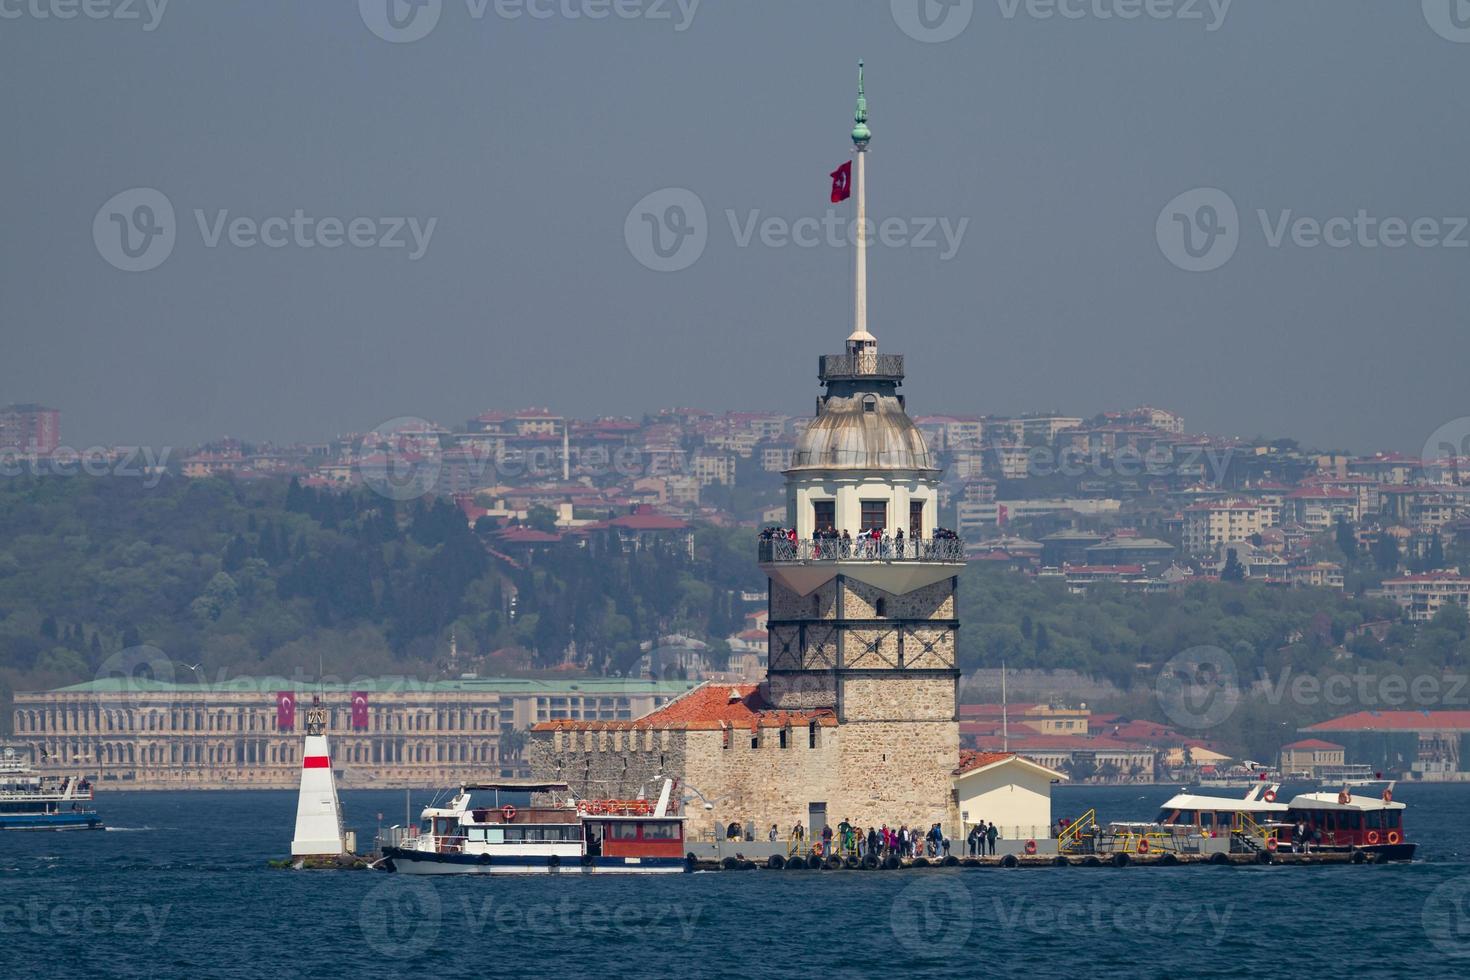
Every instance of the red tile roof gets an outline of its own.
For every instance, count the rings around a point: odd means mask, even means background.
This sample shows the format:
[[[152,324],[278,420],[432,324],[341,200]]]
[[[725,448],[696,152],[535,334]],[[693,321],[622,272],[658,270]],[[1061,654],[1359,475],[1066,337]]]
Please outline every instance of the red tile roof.
[[[1009,752],[984,752],[968,750],[960,750],[960,765],[953,771],[956,776],[1007,759],[1015,757],[1017,753]]]
[[[1419,710],[1375,711],[1370,710],[1355,713],[1307,727],[1304,731],[1322,732],[1377,731],[1423,731],[1470,730],[1470,710],[1444,711]]]
[[[1303,749],[1326,750],[1344,750],[1344,746],[1319,739],[1310,738],[1291,743],[1283,747],[1283,749]]]
[[[836,713],[829,709],[787,711],[770,708],[758,685],[731,685],[708,682],[635,721],[603,722],[563,720],[544,722],[534,725],[532,731],[594,731],[644,729],[717,730],[724,728],[749,731],[759,728],[776,728],[814,722],[824,726],[836,726]]]

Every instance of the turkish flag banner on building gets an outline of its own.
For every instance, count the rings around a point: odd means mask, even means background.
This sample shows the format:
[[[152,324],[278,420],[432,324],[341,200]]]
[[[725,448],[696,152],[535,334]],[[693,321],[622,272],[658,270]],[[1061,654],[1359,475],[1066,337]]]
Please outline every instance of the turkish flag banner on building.
[[[289,731],[294,730],[295,698],[293,692],[277,692],[277,731]]]
[[[352,694],[351,727],[355,730],[365,730],[369,728],[368,704],[368,693],[359,691]]]
[[[852,161],[848,161],[829,175],[832,179],[831,202],[835,204],[847,200],[851,194]]]

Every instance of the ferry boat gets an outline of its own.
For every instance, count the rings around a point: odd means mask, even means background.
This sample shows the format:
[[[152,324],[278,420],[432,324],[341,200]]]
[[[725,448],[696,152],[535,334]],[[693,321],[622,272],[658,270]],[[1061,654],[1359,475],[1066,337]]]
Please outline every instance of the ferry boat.
[[[1392,800],[1392,785],[1378,795],[1354,796],[1349,786],[1337,792],[1298,793],[1285,803],[1277,799],[1280,783],[1257,785],[1239,799],[1190,792],[1177,795],[1165,802],[1153,822],[1114,822],[1103,827],[1085,817],[1058,837],[1065,850],[1107,854],[1150,852],[1205,855],[1264,854],[1285,851],[1304,853],[1358,853],[1378,861],[1410,861],[1417,846],[1405,839],[1404,803]]]
[[[516,780],[463,786],[445,807],[426,807],[421,813],[422,827],[402,828],[383,848],[382,869],[398,873],[428,875],[459,874],[638,874],[683,872],[689,868],[685,850],[685,816],[681,815],[675,780],[665,779],[658,800],[594,800],[574,798],[565,783],[539,783]],[[500,792],[567,794],[553,799],[553,806],[520,808],[500,801]],[[474,793],[494,793],[491,806],[476,802]]]
[[[1377,793],[1394,785],[1394,781],[1385,778],[1381,772],[1376,772],[1370,765],[1340,765],[1321,768],[1317,780],[1323,789],[1342,786],[1352,789],[1371,790]]]
[[[1286,818],[1293,834],[1299,825],[1311,843],[1301,842],[1310,851],[1361,851],[1387,861],[1411,861],[1417,845],[1406,840],[1404,824],[1405,804],[1393,800],[1393,783],[1389,783],[1379,794],[1355,794],[1346,786],[1338,792],[1316,792],[1297,795],[1290,801]]]
[[[104,830],[102,820],[92,805],[93,797],[91,785],[83,776],[41,774],[16,758],[12,751],[8,750],[0,761],[0,830]]]

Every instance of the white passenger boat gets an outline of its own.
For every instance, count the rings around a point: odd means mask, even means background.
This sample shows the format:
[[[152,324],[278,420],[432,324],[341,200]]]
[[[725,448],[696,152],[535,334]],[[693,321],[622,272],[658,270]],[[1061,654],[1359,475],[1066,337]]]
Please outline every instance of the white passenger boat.
[[[658,800],[591,800],[574,798],[566,784],[514,780],[462,786],[448,805],[423,809],[421,828],[409,828],[383,849],[385,870],[408,874],[497,874],[676,873],[688,870],[683,817],[674,779],[665,779]],[[501,802],[500,793],[551,795],[552,806],[523,807]],[[493,794],[488,802],[475,794]]]

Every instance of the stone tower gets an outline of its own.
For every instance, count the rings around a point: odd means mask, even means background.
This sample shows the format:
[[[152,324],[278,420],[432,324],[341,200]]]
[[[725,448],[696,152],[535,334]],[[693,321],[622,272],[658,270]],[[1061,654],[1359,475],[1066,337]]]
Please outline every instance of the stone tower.
[[[786,475],[788,526],[796,529],[797,541],[777,537],[762,539],[760,561],[769,581],[769,666],[765,696],[775,709],[831,708],[837,715],[839,779],[825,810],[832,825],[846,816],[865,826],[884,821],[931,822],[950,818],[951,775],[958,762],[955,588],[964,560],[962,541],[936,529],[940,472],[905,408],[903,356],[881,353],[867,322],[865,161],[870,138],[861,64],[856,122],[853,132],[856,247],[854,322],[844,353],[820,357],[817,413],[798,443]]]

